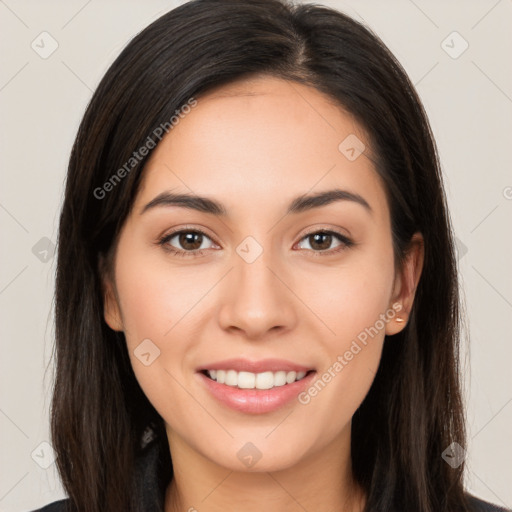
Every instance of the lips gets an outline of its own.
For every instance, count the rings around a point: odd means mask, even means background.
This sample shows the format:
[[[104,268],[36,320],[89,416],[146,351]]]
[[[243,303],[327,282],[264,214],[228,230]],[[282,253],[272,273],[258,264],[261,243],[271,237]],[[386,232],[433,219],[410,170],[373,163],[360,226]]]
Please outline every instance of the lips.
[[[303,372],[307,373],[315,368],[303,365],[286,360],[278,359],[267,359],[256,361],[240,358],[234,358],[210,363],[200,367],[195,371],[202,372],[209,370],[234,370],[238,372],[247,372],[254,373],[273,372],[284,371],[289,372],[294,371],[298,373]]]
[[[294,402],[299,403],[296,398],[309,386],[311,386],[317,372],[312,370],[301,379],[281,386],[275,386],[270,389],[242,389],[236,386],[232,386],[217,382],[200,371],[195,374],[195,378],[201,387],[221,404],[233,410],[247,414],[259,414],[270,413]]]

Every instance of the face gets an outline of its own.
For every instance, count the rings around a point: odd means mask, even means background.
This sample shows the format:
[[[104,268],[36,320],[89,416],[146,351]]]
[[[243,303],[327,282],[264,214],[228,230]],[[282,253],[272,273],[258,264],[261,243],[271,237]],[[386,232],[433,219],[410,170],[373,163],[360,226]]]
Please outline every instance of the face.
[[[349,442],[351,418],[368,391],[378,367],[385,334],[393,335],[406,325],[395,320],[400,315],[406,319],[418,277],[417,259],[407,263],[403,273],[395,274],[389,211],[384,188],[369,156],[369,141],[353,119],[315,89],[273,78],[260,78],[223,87],[197,99],[197,105],[174,126],[153,151],[132,209],[121,231],[114,260],[114,280],[106,282],[105,319],[112,329],[124,331],[134,372],[145,394],[165,421],[171,449],[187,449],[201,459],[236,471],[251,470],[246,455],[261,457],[254,466],[255,471],[271,471],[290,467],[323,454],[335,453]],[[224,214],[210,208],[199,209],[173,203],[166,193],[204,196],[220,204]],[[215,382],[199,370],[214,368],[228,370],[231,385]],[[335,190],[345,191],[327,201],[294,203],[295,199]],[[291,372],[297,366],[308,372],[300,381]],[[237,366],[240,361],[221,363],[235,358],[263,366]],[[249,389],[257,382],[261,386],[270,389]],[[358,156],[361,142],[367,149]],[[279,360],[272,367],[267,360]]]

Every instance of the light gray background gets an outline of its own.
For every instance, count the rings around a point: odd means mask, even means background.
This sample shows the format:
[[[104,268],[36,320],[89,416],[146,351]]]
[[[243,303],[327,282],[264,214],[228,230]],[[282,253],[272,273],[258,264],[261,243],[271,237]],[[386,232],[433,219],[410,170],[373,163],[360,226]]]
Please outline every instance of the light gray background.
[[[45,248],[44,236],[55,243],[67,161],[82,113],[102,75],[132,36],[179,2],[162,1],[106,1],[92,0],[42,1],[0,0],[0,36],[3,49],[0,58],[1,159],[0,220],[2,232],[0,282],[1,333],[0,400],[0,511],[27,511],[64,496],[49,444],[48,416],[52,385],[53,309],[55,260]],[[512,397],[510,320],[512,316],[511,230],[512,206],[512,58],[512,0],[449,1],[405,0],[388,1],[354,0],[320,2],[364,20],[384,41],[403,64],[425,104],[439,146],[448,198],[459,246],[461,282],[466,298],[469,345],[464,354],[469,435],[467,450],[467,488],[484,498],[512,508]],[[31,47],[32,42],[40,53],[51,49],[51,38],[39,35],[46,30],[59,46],[46,60]],[[470,47],[459,55],[466,41]]]

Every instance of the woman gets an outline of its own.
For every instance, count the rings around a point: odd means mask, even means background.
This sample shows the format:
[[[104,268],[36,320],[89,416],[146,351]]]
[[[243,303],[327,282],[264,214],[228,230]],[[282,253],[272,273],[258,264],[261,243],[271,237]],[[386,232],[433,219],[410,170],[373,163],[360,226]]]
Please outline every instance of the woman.
[[[465,434],[458,365],[459,302],[453,237],[435,145],[423,107],[404,71],[383,43],[365,27],[335,10],[306,4],[294,6],[278,1],[195,0],[168,12],[134,38],[106,73],[88,106],[72,151],[60,223],[56,297],[56,379],[52,407],[52,439],[60,474],[69,498],[42,508],[46,511],[227,510],[313,510],[438,512],[500,510],[466,493],[463,484]]]

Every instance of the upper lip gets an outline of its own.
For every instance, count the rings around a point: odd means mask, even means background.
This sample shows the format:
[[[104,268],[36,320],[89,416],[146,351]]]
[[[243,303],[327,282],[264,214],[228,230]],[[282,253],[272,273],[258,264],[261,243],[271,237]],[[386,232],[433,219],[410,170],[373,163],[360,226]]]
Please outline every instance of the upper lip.
[[[314,369],[313,368],[301,365],[290,361],[279,359],[265,359],[256,361],[240,358],[234,358],[206,364],[198,368],[198,371],[211,370],[227,370],[232,369],[238,372],[243,371],[254,373],[260,373],[268,371],[276,372],[281,370],[286,371],[294,371],[298,372],[302,371],[307,372]]]

